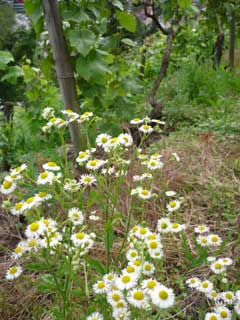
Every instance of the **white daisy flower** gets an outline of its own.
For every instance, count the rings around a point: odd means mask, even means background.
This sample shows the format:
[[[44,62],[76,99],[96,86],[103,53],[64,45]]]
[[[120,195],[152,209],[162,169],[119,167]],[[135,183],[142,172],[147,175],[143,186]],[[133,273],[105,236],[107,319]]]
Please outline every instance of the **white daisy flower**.
[[[32,197],[30,197],[25,200],[24,205],[25,209],[28,210],[32,209],[33,207],[37,207],[41,204],[40,203],[38,199],[38,197],[34,196]]]
[[[229,266],[233,264],[233,260],[231,258],[225,257],[226,258],[221,258],[217,260],[225,266]]]
[[[209,245],[209,240],[207,236],[199,236],[196,238],[196,242],[203,247],[208,247]]]
[[[139,124],[143,123],[143,120],[138,118],[135,118],[131,120],[130,123],[131,124]]]
[[[135,235],[138,239],[142,239],[143,240],[147,238],[150,232],[149,228],[145,227],[139,227],[135,233]]]
[[[24,241],[20,241],[14,250],[12,255],[13,255],[14,258],[17,259],[21,257],[26,251],[26,246]]]
[[[138,194],[139,198],[145,199],[149,199],[153,196],[151,191],[143,188],[141,186],[138,190]]]
[[[220,295],[224,302],[228,304],[233,304],[235,300],[235,296],[233,292],[229,291],[225,291],[227,292],[222,292]]]
[[[78,182],[74,179],[67,179],[64,185],[64,190],[72,193],[77,192],[79,191],[80,187],[80,183]]]
[[[162,249],[160,247],[159,249],[151,250],[150,249],[148,250],[149,254],[152,259],[159,259],[163,258],[164,254]]]
[[[155,160],[151,160],[147,162],[146,161],[146,165],[148,169],[152,170],[161,169],[163,167],[163,163],[160,161]]]
[[[170,227],[172,232],[175,233],[181,232],[181,231],[186,229],[186,228],[185,224],[171,223],[171,227]]]
[[[122,270],[123,275],[124,274],[128,274],[129,273],[135,275],[137,278],[139,275],[140,269],[134,265],[133,266],[130,262],[127,267]]]
[[[138,254],[137,250],[133,249],[129,249],[126,254],[127,260],[129,261],[133,261],[139,258],[139,254]]]
[[[168,308],[174,305],[175,300],[175,296],[173,290],[163,285],[158,285],[154,290],[149,292],[150,296],[152,300],[152,303],[158,307],[163,309]]]
[[[23,164],[18,167],[14,168],[10,170],[12,176],[13,175],[17,175],[21,173],[22,171],[26,170],[27,166],[26,164]]]
[[[151,240],[146,242],[148,249],[152,251],[162,249],[162,245],[160,241],[158,240]]]
[[[104,147],[107,143],[112,137],[108,134],[104,133],[100,134],[99,134],[96,139],[96,142],[97,146],[102,147]]]
[[[85,150],[87,151],[80,151],[76,160],[78,163],[80,165],[89,160],[90,156],[90,154],[89,150]]]
[[[153,264],[149,262],[144,262],[142,269],[143,274],[147,275],[149,276],[153,274],[155,270],[155,268]]]
[[[209,262],[213,262],[216,261],[216,257],[212,256],[208,256],[210,257],[207,257],[207,261]]]
[[[50,186],[53,182],[54,180],[54,176],[55,177],[53,172],[45,171],[41,173],[40,173],[37,180],[37,184],[43,184],[41,185],[50,184]]]
[[[207,298],[216,302],[220,300],[220,297],[218,293],[216,292],[218,291],[213,290],[211,291],[207,293],[206,292],[206,296]]]
[[[91,186],[96,183],[96,180],[94,176],[89,174],[85,174],[81,176],[80,180],[80,184],[84,185],[85,186]]]
[[[80,117],[78,120],[79,123],[82,123],[89,120],[91,116],[92,118],[93,114],[92,112],[84,112]]]
[[[234,307],[234,311],[238,314],[236,315],[240,315],[240,302],[237,302]]]
[[[200,284],[201,283],[200,279],[196,277],[192,277],[192,278],[186,280],[186,283],[188,287],[193,288],[197,288]]]
[[[93,160],[88,161],[86,165],[86,168],[89,170],[97,170],[102,166],[103,166],[105,162],[102,160],[97,159],[93,159]]]
[[[150,292],[148,291],[153,291],[158,285],[159,287],[159,283],[154,279],[150,278],[151,279],[146,279],[142,281],[141,285],[142,289],[146,291],[148,293]]]
[[[13,193],[17,186],[15,182],[13,181],[8,180],[4,180],[4,181],[1,186],[0,188],[0,192],[3,194],[7,195]]]
[[[239,301],[240,303],[240,290],[238,290],[235,292],[235,296],[238,302]]]
[[[121,291],[117,290],[112,290],[114,291],[107,291],[107,301],[113,306],[117,305],[115,304],[123,300],[124,298],[123,293]]]
[[[15,204],[14,207],[12,207],[10,211],[12,215],[18,216],[22,214],[25,211],[26,207],[23,202],[19,202]]]
[[[112,315],[113,319],[118,320],[130,320],[131,312],[124,308],[118,309],[117,310],[115,306],[115,310],[114,308]],[[119,303],[122,305],[122,302]]]
[[[208,234],[208,239],[209,245],[215,246],[219,246],[222,242],[221,236],[220,238],[217,234],[210,234],[209,236]]]
[[[51,162],[48,162],[42,165],[43,169],[47,171],[59,171],[61,170],[60,166],[58,166],[55,162],[49,161]]]
[[[109,152],[116,149],[119,145],[120,147],[120,141],[118,137],[113,137],[109,139],[107,143],[103,146],[105,152]]]
[[[55,232],[57,228],[57,222],[54,220],[50,218],[46,219],[48,218],[42,218],[39,222],[43,224],[48,232]]]
[[[34,222],[29,225],[28,226],[25,232],[26,237],[29,238],[37,238],[44,233],[45,230],[46,232],[46,226],[40,222]]]
[[[232,314],[231,312],[227,307],[223,306],[218,306],[214,308],[214,311],[219,315],[221,320],[231,320],[232,318]]]
[[[26,244],[26,251],[33,252],[31,251],[36,252],[38,250],[41,245],[40,239],[34,238],[30,238],[32,239],[27,239]]]
[[[79,118],[79,114],[78,114],[74,112],[70,109],[65,110],[61,111],[63,115],[64,113],[65,117],[66,115],[68,119],[68,122],[72,122]]]
[[[93,312],[95,313],[90,314],[87,318],[86,320],[104,320],[103,316],[98,312]]]
[[[175,211],[179,209],[181,205],[181,202],[178,200],[173,200],[169,202],[167,206],[167,210],[170,212],[171,212]]]
[[[220,320],[220,318],[218,314],[214,312],[210,312],[205,315],[205,320]]]
[[[194,228],[195,233],[199,233],[200,234],[204,233],[209,232],[210,229],[208,229],[210,228],[204,225],[200,225]]]
[[[226,267],[218,260],[214,262],[210,265],[210,268],[212,271],[213,272],[216,274],[222,273],[226,271]]]
[[[40,245],[41,247],[46,248],[50,247],[52,248],[57,246],[62,240],[62,235],[58,232],[51,232],[51,234],[46,238],[41,239],[40,241]]]
[[[134,273],[133,275],[128,273],[129,274],[125,273],[119,277],[117,278],[115,283],[118,289],[120,290],[124,290],[124,289],[128,290],[132,288],[136,285],[137,281],[137,277]]]
[[[130,304],[138,308],[146,308],[149,304],[148,296],[146,292],[140,288],[138,290],[137,288],[132,290],[128,293],[127,299]]]
[[[150,126],[146,124],[142,125],[139,129],[139,131],[145,134],[149,134],[153,132],[153,128]]]
[[[207,293],[211,292],[213,289],[213,283],[211,281],[207,280],[200,282],[197,288],[200,292]]]
[[[107,291],[107,286],[105,282],[106,281],[101,280],[97,281],[93,286],[93,289],[95,293],[100,294],[106,293]]]
[[[105,274],[103,277],[104,282],[108,285],[110,284],[114,284],[116,279],[118,278],[116,277],[118,277],[116,273],[112,272],[111,273]]]
[[[157,230],[161,233],[167,233],[171,231],[171,224],[170,219],[166,218],[162,218],[158,220],[157,226]]]
[[[165,194],[166,196],[171,197],[176,195],[176,192],[174,191],[169,190],[171,191],[166,191]]]
[[[85,245],[86,243],[90,242],[90,236],[83,232],[77,232],[79,233],[72,234],[71,239],[73,243],[76,247],[81,247]]]
[[[9,268],[7,272],[5,277],[6,277],[7,280],[12,280],[17,278],[22,274],[23,270],[21,266],[14,266],[10,268]]]
[[[36,194],[35,193],[36,200],[40,202],[43,202],[48,200],[52,198],[52,195],[47,193],[48,192],[40,192]]]
[[[129,134],[123,133],[118,136],[119,142],[122,145],[126,147],[128,147],[132,145],[133,144],[133,140],[131,135]]]
[[[92,215],[89,215],[89,220],[94,221],[96,221],[100,220],[100,217],[94,214],[90,214]]]

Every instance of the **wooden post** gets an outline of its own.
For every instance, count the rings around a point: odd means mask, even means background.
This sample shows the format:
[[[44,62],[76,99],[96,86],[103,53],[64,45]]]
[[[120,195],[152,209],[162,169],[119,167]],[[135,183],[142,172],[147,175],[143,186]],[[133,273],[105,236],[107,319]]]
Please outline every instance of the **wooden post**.
[[[57,77],[64,103],[65,109],[70,109],[79,114],[80,113],[78,101],[74,75],[70,61],[70,57],[68,53],[63,31],[57,0],[42,0],[42,4],[44,9],[46,23],[49,35],[50,42],[52,49],[55,62]],[[75,153],[78,153],[81,148],[86,145],[85,139],[81,138],[80,131],[80,125],[75,121],[69,124],[70,132],[74,148]]]

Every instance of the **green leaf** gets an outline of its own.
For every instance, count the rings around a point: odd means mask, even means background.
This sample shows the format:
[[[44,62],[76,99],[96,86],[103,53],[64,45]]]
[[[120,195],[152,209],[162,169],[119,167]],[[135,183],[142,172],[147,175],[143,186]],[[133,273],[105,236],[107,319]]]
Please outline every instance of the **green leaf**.
[[[185,258],[189,260],[190,261],[192,261],[193,260],[193,256],[190,248],[188,244],[187,243],[187,238],[185,233],[183,232],[182,231],[181,236],[182,241],[181,243],[183,251]]]
[[[6,69],[7,66],[9,62],[15,61],[14,60],[13,55],[8,51],[0,51],[0,70],[2,70]]]
[[[40,0],[25,0],[24,3],[24,7],[27,13],[33,22],[34,25],[36,25],[39,20],[42,16],[43,14],[42,5]]]
[[[120,23],[122,27],[126,29],[127,31],[135,33],[137,25],[136,17],[133,15],[127,12],[120,11],[118,10],[116,14],[118,22]]]
[[[91,20],[89,16],[81,9],[78,9],[78,11],[75,7],[75,9],[68,9],[67,11],[63,11],[63,16],[64,20],[77,22],[78,23],[89,21]]]
[[[73,47],[80,53],[82,54],[82,56],[86,57],[95,44],[96,38],[95,34],[91,31],[86,29],[81,29],[83,30],[71,30],[69,33],[69,39],[72,46]]]
[[[111,220],[108,220],[106,224],[105,225],[105,237],[104,242],[105,240],[105,246],[108,252],[109,251],[110,251],[113,245],[113,241],[114,237],[113,229]]]
[[[40,271],[47,270],[48,268],[47,264],[41,263],[31,263],[25,266],[26,271],[27,270],[32,271]]]
[[[193,0],[177,0],[177,2],[180,8],[185,9],[191,5],[192,1]]]
[[[109,73],[110,72],[108,68],[107,59],[102,55],[95,51],[94,51],[89,54],[87,58],[81,57],[78,58],[76,64],[76,70],[79,75],[87,81],[92,81],[96,83],[102,83],[104,79],[103,76],[105,73]]]
[[[92,258],[88,258],[87,261],[91,267],[92,267],[98,272],[103,275],[107,272],[106,271],[104,267],[101,262],[97,260]]]
[[[13,67],[9,67],[7,74],[6,74],[2,77],[2,81],[6,81],[12,84],[16,84],[17,80],[19,77],[23,77],[24,76],[24,72],[23,72],[22,68],[21,68],[18,66],[11,66]]]
[[[124,10],[124,7],[121,1],[117,0],[113,0],[112,4],[116,7],[120,9],[120,10]]]
[[[130,39],[126,38],[122,38],[124,39],[121,39],[121,42],[127,45],[135,47],[134,46],[136,45],[135,42],[134,42]]]

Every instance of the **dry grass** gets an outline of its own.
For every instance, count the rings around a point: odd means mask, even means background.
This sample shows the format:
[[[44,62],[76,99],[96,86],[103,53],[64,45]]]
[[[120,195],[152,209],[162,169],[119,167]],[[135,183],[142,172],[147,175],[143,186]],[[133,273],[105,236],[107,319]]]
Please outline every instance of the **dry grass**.
[[[162,192],[168,190],[176,190],[184,199],[183,209],[179,219],[189,227],[188,232],[189,244],[191,240],[193,227],[200,223],[204,223],[210,226],[212,232],[219,234],[227,243],[223,255],[234,258],[239,255],[239,234],[240,220],[238,215],[239,211],[240,167],[238,160],[240,156],[240,145],[229,141],[225,143],[217,142],[211,134],[206,133],[196,137],[188,135],[167,137],[149,147],[161,153],[166,163],[162,173],[158,178],[156,190],[159,194],[159,198],[162,199]],[[0,302],[0,315],[2,320],[9,319],[47,319],[36,315],[41,307],[47,304],[49,298],[38,295],[26,278],[13,283],[8,283],[3,280],[0,284],[1,297]],[[176,283],[175,289],[177,293],[182,284],[178,280],[196,274],[203,277],[207,275],[207,269],[201,266],[186,272],[187,262],[182,252],[179,237],[166,239],[165,243],[166,259],[164,263],[164,277],[167,283],[172,284],[172,278]],[[0,231],[1,237],[1,246],[13,249],[20,238],[19,233],[15,226],[16,220],[2,212],[0,217],[1,221]],[[161,201],[153,206],[150,201],[145,207],[144,215],[148,225],[154,228],[159,217],[164,215],[166,203]],[[184,296],[181,302],[181,307],[187,315],[191,314],[193,318],[197,316],[194,310],[203,302],[197,293],[192,296]],[[1,263],[0,272],[3,277],[6,269],[11,262],[8,252],[5,248],[1,254]],[[239,266],[237,260],[229,273],[229,281],[237,281]],[[123,213],[127,211],[127,199],[124,189],[119,204]],[[93,256],[103,260],[104,247],[99,243],[97,249],[93,251]],[[124,231],[124,220],[115,229],[117,238],[121,238]],[[175,151],[181,158],[181,162],[177,163],[173,160],[167,161]],[[133,175],[139,168],[135,165],[129,175]],[[125,181],[125,187],[129,184],[130,178]],[[195,255],[195,247],[191,246],[192,251]],[[117,251],[118,247],[117,243],[113,251]],[[136,214],[134,219],[139,222]]]

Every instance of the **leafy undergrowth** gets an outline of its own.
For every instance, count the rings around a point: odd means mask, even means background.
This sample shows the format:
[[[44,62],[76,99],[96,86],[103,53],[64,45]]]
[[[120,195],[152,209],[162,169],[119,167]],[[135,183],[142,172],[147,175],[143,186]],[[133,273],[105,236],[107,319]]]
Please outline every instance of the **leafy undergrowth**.
[[[240,145],[233,141],[219,142],[208,132],[195,135],[184,133],[173,133],[149,146],[147,151],[143,148],[142,153],[161,154],[164,165],[156,175],[154,172],[154,191],[157,195],[154,201],[137,199],[135,201],[131,223],[131,227],[142,224],[154,231],[159,219],[166,216],[166,207],[171,198],[165,196],[165,191],[174,190],[181,204],[181,209],[173,212],[167,216],[187,228],[183,234],[161,234],[164,256],[156,265],[156,279],[160,278],[164,285],[173,289],[176,297],[176,303],[168,313],[154,311],[147,314],[142,311],[145,319],[204,319],[206,313],[210,311],[209,303],[204,294],[196,290],[191,289],[186,286],[186,280],[192,277],[197,277],[201,280],[207,279],[214,280],[220,291],[238,290],[237,282],[240,264],[236,258],[239,254],[239,231],[240,223],[239,219]],[[83,267],[78,271],[78,275],[81,280],[79,286],[70,296],[71,304],[76,306],[71,315],[71,319],[83,319],[88,314],[97,310],[103,312],[106,319],[112,319],[110,309],[106,309],[106,302],[105,298],[96,294],[91,286],[107,271],[105,266],[109,263],[111,270],[118,272],[126,266],[125,251],[121,249],[127,226],[127,217],[130,195],[126,190],[134,188],[132,177],[142,171],[138,160],[134,160],[123,183],[119,192],[118,209],[115,213],[113,228],[107,235],[115,240],[110,248],[110,258],[106,256],[106,240],[102,242],[102,236],[108,226],[104,221],[104,211],[96,200],[99,195],[95,192],[89,194],[88,206],[83,208],[89,214],[93,212],[100,220],[91,222],[88,215],[86,232],[89,233],[93,231],[97,234],[97,239],[87,261],[89,265],[88,283],[90,292],[87,296],[85,290]],[[13,265],[12,251],[23,237],[26,223],[33,222],[23,217],[14,217],[5,210],[1,213],[1,224],[0,228],[2,253],[1,254],[1,284],[0,311],[1,319],[52,319],[51,307],[55,302],[55,289],[51,291],[52,279],[47,277],[47,272],[43,282],[39,283],[38,276],[42,273],[41,266],[31,263],[21,276],[13,282],[8,282],[4,279],[7,269]],[[194,228],[200,225],[205,225],[209,227],[212,234],[217,234],[223,240],[220,246],[216,248],[212,255],[230,258],[234,261],[222,278],[212,273],[207,262],[208,253],[205,248],[195,243]],[[52,213],[52,218],[64,215],[64,207],[46,207],[45,213],[49,217]],[[78,204],[74,200],[72,204],[66,204],[65,211]],[[26,197],[31,195],[29,189],[25,186]],[[40,164],[50,160],[41,158]],[[135,319],[139,319],[134,308]],[[34,262],[34,256],[28,262]],[[126,240],[124,247],[128,246]]]

